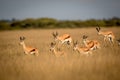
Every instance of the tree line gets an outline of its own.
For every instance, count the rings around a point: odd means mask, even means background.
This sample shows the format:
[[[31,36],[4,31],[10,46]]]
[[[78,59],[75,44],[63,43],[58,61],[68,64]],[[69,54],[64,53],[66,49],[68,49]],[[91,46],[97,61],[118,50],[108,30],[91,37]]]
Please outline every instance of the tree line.
[[[21,29],[25,29],[40,28],[44,29],[48,28],[46,29],[59,28],[74,28],[89,27],[96,27],[96,25],[98,25],[104,27],[109,27],[114,26],[119,27],[120,25],[120,18],[116,17],[112,17],[114,18],[106,19],[96,19],[80,20],[59,20],[51,18],[40,18],[36,19],[32,18],[28,18],[23,20],[11,19],[13,20],[0,20],[0,30],[8,30]]]

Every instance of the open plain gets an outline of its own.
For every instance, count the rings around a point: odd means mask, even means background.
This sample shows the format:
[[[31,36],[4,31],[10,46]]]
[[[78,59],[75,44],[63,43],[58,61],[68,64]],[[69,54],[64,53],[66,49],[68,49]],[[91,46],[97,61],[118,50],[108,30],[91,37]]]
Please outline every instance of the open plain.
[[[96,29],[94,28],[89,28],[69,29],[39,29],[23,30],[3,31],[0,32],[0,80],[120,80],[120,46],[118,46],[117,39],[119,39],[120,37],[120,28],[118,27],[113,27],[109,28],[102,28],[103,31],[112,30],[115,35],[115,41],[114,45],[112,45],[103,41],[103,36],[98,35]],[[54,41],[52,34],[52,32],[56,32],[56,31],[61,35],[65,33],[66,33],[70,34],[74,41],[78,41],[79,42],[79,46],[83,46],[82,39],[82,37],[84,34],[88,36],[88,39],[94,40],[98,40],[99,41],[101,45],[101,49],[94,50],[92,55],[87,56],[81,54],[76,51],[73,51],[73,46],[71,46],[64,44],[62,48],[61,49],[65,52],[67,53],[67,57],[55,57],[51,51],[50,53],[50,43]],[[26,45],[34,46],[34,47],[38,48],[39,52],[39,56],[31,55],[30,54],[26,55],[25,55],[21,45],[19,45],[20,40],[19,39],[20,36],[24,36],[26,37],[25,41]]]

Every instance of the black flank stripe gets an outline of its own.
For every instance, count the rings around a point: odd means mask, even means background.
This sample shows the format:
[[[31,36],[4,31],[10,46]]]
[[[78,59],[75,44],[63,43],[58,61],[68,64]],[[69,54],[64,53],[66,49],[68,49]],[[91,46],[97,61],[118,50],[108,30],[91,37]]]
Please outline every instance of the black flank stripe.
[[[70,38],[70,36],[68,36],[63,40]]]
[[[90,48],[94,47],[94,42],[93,44]],[[92,42],[92,41],[91,40],[91,42]]]
[[[34,50],[36,49],[32,49],[32,50],[29,51],[31,52],[36,51]]]

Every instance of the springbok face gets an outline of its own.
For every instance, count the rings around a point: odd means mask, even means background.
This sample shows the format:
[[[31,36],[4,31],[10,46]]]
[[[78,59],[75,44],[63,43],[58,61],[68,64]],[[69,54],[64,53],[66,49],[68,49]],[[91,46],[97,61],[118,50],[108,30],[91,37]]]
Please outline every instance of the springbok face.
[[[83,39],[85,39],[89,37],[85,35],[84,36],[83,34]]]
[[[55,48],[56,43],[51,42],[51,43],[50,47],[51,45],[50,51],[53,51]]]
[[[88,36],[84,35],[83,36],[83,42],[85,43],[87,40]]]
[[[83,35],[83,43],[84,43],[86,47],[92,47],[94,42],[90,40],[86,39],[89,37],[85,35]]]
[[[54,31],[52,34],[54,38],[55,41],[59,40],[58,39],[58,32],[54,33]]]
[[[20,37],[20,45],[24,45],[24,43],[25,37]]]
[[[76,41],[77,42],[73,42],[73,50],[77,50],[78,46],[78,42]]]
[[[101,30],[100,32],[101,29],[99,25],[98,24],[98,28],[97,26],[96,29],[98,33],[98,35],[101,35]]]

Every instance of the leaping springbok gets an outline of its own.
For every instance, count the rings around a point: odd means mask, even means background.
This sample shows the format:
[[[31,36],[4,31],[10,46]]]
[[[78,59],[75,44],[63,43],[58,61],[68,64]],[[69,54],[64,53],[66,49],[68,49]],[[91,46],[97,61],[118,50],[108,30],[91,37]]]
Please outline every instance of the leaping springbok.
[[[50,47],[51,45],[50,51],[52,51],[56,57],[64,56],[65,58],[66,54],[64,51],[62,51],[58,50],[60,51],[57,50],[57,52],[55,48],[56,44],[56,43],[51,42],[51,43]]]
[[[59,37],[58,32],[54,33],[54,31],[52,34],[54,38],[55,41],[57,41],[57,40],[61,42],[62,44],[66,42],[67,42],[68,45],[70,45],[72,41],[72,39],[70,35],[68,34],[64,34],[60,36]]]
[[[106,43],[107,39],[110,43],[114,44],[114,39],[115,37],[112,31],[106,31],[104,32],[100,30],[102,29],[98,26],[96,29],[99,35],[103,35],[104,36],[104,40]]]
[[[74,50],[79,52],[80,53],[90,55],[88,54],[92,54],[92,51],[90,47],[78,47],[78,42],[76,41],[77,42],[73,42],[73,48]]]
[[[83,35],[83,42],[86,47],[89,47],[93,50],[98,49],[100,49],[100,43],[96,40],[90,40],[86,39],[89,37],[85,35]]]
[[[35,54],[37,57],[39,55],[38,50],[37,48],[30,47],[26,46],[24,41],[25,39],[25,37],[20,37],[20,43],[22,46],[25,54]]]

